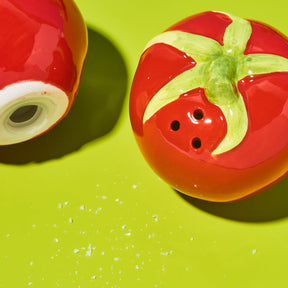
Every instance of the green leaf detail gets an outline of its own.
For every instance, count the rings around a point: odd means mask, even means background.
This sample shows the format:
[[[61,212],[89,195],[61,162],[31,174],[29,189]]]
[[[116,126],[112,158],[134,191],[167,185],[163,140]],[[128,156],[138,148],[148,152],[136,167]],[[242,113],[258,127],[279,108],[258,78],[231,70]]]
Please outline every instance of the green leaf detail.
[[[222,54],[222,46],[218,42],[213,39],[209,38],[199,35],[178,31],[169,31],[161,34],[157,36],[150,41],[145,48],[145,50],[151,46],[158,43],[163,43],[172,46],[185,53],[192,57],[197,63],[211,60],[211,55],[215,55]]]
[[[227,133],[225,137],[218,147],[212,152],[212,155],[220,154],[228,151],[235,147],[240,143],[245,136],[247,131],[248,123],[248,119],[245,105],[244,101],[242,97],[238,97],[235,101],[229,104],[220,107],[225,117],[227,124]]]
[[[200,87],[205,89],[205,94],[208,100],[219,107],[224,114],[227,124],[227,133],[225,137],[218,147],[213,151],[212,155],[216,155],[229,151],[241,143],[247,133],[248,127],[248,118],[245,104],[242,96],[239,92],[237,85],[238,81],[249,75],[264,74],[276,72],[288,71],[288,59],[280,56],[269,54],[255,54],[243,55],[252,32],[252,28],[249,22],[241,18],[227,14],[233,21],[226,29],[224,36],[224,45],[222,46],[215,40],[202,36],[179,31],[171,31],[165,32],[156,37],[149,42],[145,49],[155,44],[160,43],[170,45],[192,57],[197,62],[196,66],[189,70],[184,72],[176,77],[158,91],[151,100],[146,108],[143,119],[143,124],[159,110],[166,105],[178,99],[180,95],[193,89]]]
[[[184,72],[173,79],[166,85],[156,93],[147,106],[144,115],[143,120],[143,124],[159,110],[163,107],[179,98],[180,95],[193,89],[203,86],[203,77],[201,76],[203,73],[203,69],[205,72],[205,67],[200,64],[192,69]]]
[[[250,37],[252,32],[252,28],[249,22],[239,17],[234,16],[229,14],[227,14],[233,21],[227,28],[224,35],[224,53],[226,53],[234,56],[243,54],[246,48],[247,43]]]
[[[205,76],[206,81],[205,84],[206,91],[206,95],[209,101],[214,104],[218,105],[221,107],[229,104],[237,99],[237,89],[234,84],[235,80],[236,66],[235,60],[233,57],[222,55],[224,56],[219,57],[210,63],[209,67]]]
[[[240,64],[238,65],[237,78],[238,81],[244,78],[248,75],[266,74],[270,73],[279,72],[283,72],[288,71],[288,59],[285,58],[277,55],[267,54],[251,54],[244,56],[239,60]]]

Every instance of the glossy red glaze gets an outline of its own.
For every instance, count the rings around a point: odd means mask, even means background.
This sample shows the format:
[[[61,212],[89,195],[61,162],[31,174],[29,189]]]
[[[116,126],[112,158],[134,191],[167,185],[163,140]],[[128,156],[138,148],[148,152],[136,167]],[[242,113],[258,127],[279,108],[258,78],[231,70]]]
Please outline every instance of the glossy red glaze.
[[[213,155],[211,153],[224,137],[227,127],[220,109],[206,100],[204,89],[196,89],[163,107],[157,112],[139,129],[147,103],[164,84],[170,81],[169,75],[177,75],[186,69],[184,58],[184,54],[172,59],[173,55],[154,50],[153,46],[142,54],[132,87],[130,102],[130,118],[137,142],[145,158],[159,176],[177,190],[191,196],[211,201],[222,202],[233,201],[249,197],[260,192],[269,187],[287,175],[288,165],[288,72],[282,72],[248,76],[238,82],[238,88],[244,100],[247,109],[249,125],[245,138],[241,143],[231,150],[221,154]],[[246,48],[245,54],[261,53],[274,54],[288,57],[288,38],[266,25],[251,20],[253,31]],[[167,70],[172,69],[168,75],[161,75],[150,82],[144,77],[159,67],[158,59],[161,59],[161,68],[164,72],[167,63]],[[193,25],[185,20],[184,24],[189,28],[189,32],[194,33],[193,26],[198,32],[197,15],[192,17]],[[203,118],[197,121],[191,117],[196,109],[203,111]],[[192,145],[192,141],[195,137],[201,139],[201,147],[197,149]],[[213,30],[214,16],[209,23],[210,11],[206,16],[207,25]],[[178,129],[173,129],[171,123],[176,120],[180,122],[173,127]],[[170,66],[174,61],[181,64],[177,67]],[[203,36],[211,37],[211,33],[203,33]],[[205,117],[211,121],[205,125]],[[198,25],[206,24],[201,20]],[[171,26],[176,29],[179,25]]]
[[[180,31],[191,33],[208,37],[213,39],[223,45],[223,39],[225,31],[228,26],[233,21],[226,15],[221,13],[213,12],[204,12],[199,14],[193,15],[175,24],[165,31],[179,30]],[[213,27],[213,29],[210,28]]]
[[[32,81],[41,81],[56,86],[65,92],[69,98],[69,105],[66,112],[67,114],[78,91],[80,79],[87,49],[87,33],[84,21],[78,9],[73,1],[67,0],[2,0],[0,4],[0,85],[0,90],[6,86],[17,82],[29,80]]]
[[[252,34],[247,44],[244,54],[250,54],[263,53],[279,55],[288,58],[288,46],[287,37],[272,27],[262,23],[255,21],[250,21],[252,28]]]

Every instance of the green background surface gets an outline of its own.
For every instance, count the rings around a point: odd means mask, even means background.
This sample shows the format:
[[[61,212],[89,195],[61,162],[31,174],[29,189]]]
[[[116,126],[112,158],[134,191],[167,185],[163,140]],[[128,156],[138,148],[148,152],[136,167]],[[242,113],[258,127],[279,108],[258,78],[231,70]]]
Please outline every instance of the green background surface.
[[[155,287],[192,287],[199,288],[246,287],[250,288],[287,287],[288,229],[288,181],[284,180],[269,190],[253,198],[241,202],[226,204],[209,203],[180,195],[155,175],[144,160],[135,142],[130,126],[128,112],[129,90],[142,49],[151,38],[182,18],[206,10],[225,11],[241,17],[264,21],[288,35],[287,0],[277,0],[270,2],[212,0],[202,1],[108,0],[102,1],[76,0],[89,27],[89,51],[82,83],[78,98],[67,118],[52,131],[34,140],[0,149],[0,172],[1,178],[0,213],[0,287],[7,288],[35,287],[40,288],[75,288],[106,287],[114,288]]]

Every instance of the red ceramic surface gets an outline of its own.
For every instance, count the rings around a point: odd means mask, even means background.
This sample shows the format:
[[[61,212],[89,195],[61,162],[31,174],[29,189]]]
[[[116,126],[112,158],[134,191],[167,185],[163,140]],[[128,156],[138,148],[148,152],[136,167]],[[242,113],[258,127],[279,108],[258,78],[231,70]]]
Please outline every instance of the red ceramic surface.
[[[288,39],[278,31],[268,25],[219,12],[205,12],[190,17],[174,25],[149,42],[142,55],[132,85],[130,101],[130,117],[135,137],[144,156],[155,172],[177,190],[191,196],[209,201],[224,202],[233,201],[249,197],[266,189],[287,175],[288,162]]]
[[[1,0],[0,5],[0,129],[0,145],[10,144],[24,141],[44,133],[59,122],[69,111],[77,93],[87,49],[87,33],[84,21],[78,9],[72,0]]]

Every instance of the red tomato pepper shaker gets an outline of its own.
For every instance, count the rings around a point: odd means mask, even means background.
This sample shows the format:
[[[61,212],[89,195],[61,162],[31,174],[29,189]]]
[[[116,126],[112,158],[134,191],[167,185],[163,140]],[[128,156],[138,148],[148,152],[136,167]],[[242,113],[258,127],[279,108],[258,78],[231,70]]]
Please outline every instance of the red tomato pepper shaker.
[[[78,91],[81,74],[87,51],[87,30],[83,19],[73,0],[1,0],[0,5],[0,137],[0,146],[25,141],[35,137],[45,132],[58,123],[69,111]]]
[[[174,25],[150,41],[142,54],[133,82],[130,99],[130,119],[137,142],[145,158],[157,174],[177,190],[193,197],[216,202],[224,202],[233,201],[249,197],[266,189],[287,175],[288,165],[288,39],[277,30],[263,23],[245,19],[222,12],[204,12],[190,17]]]

